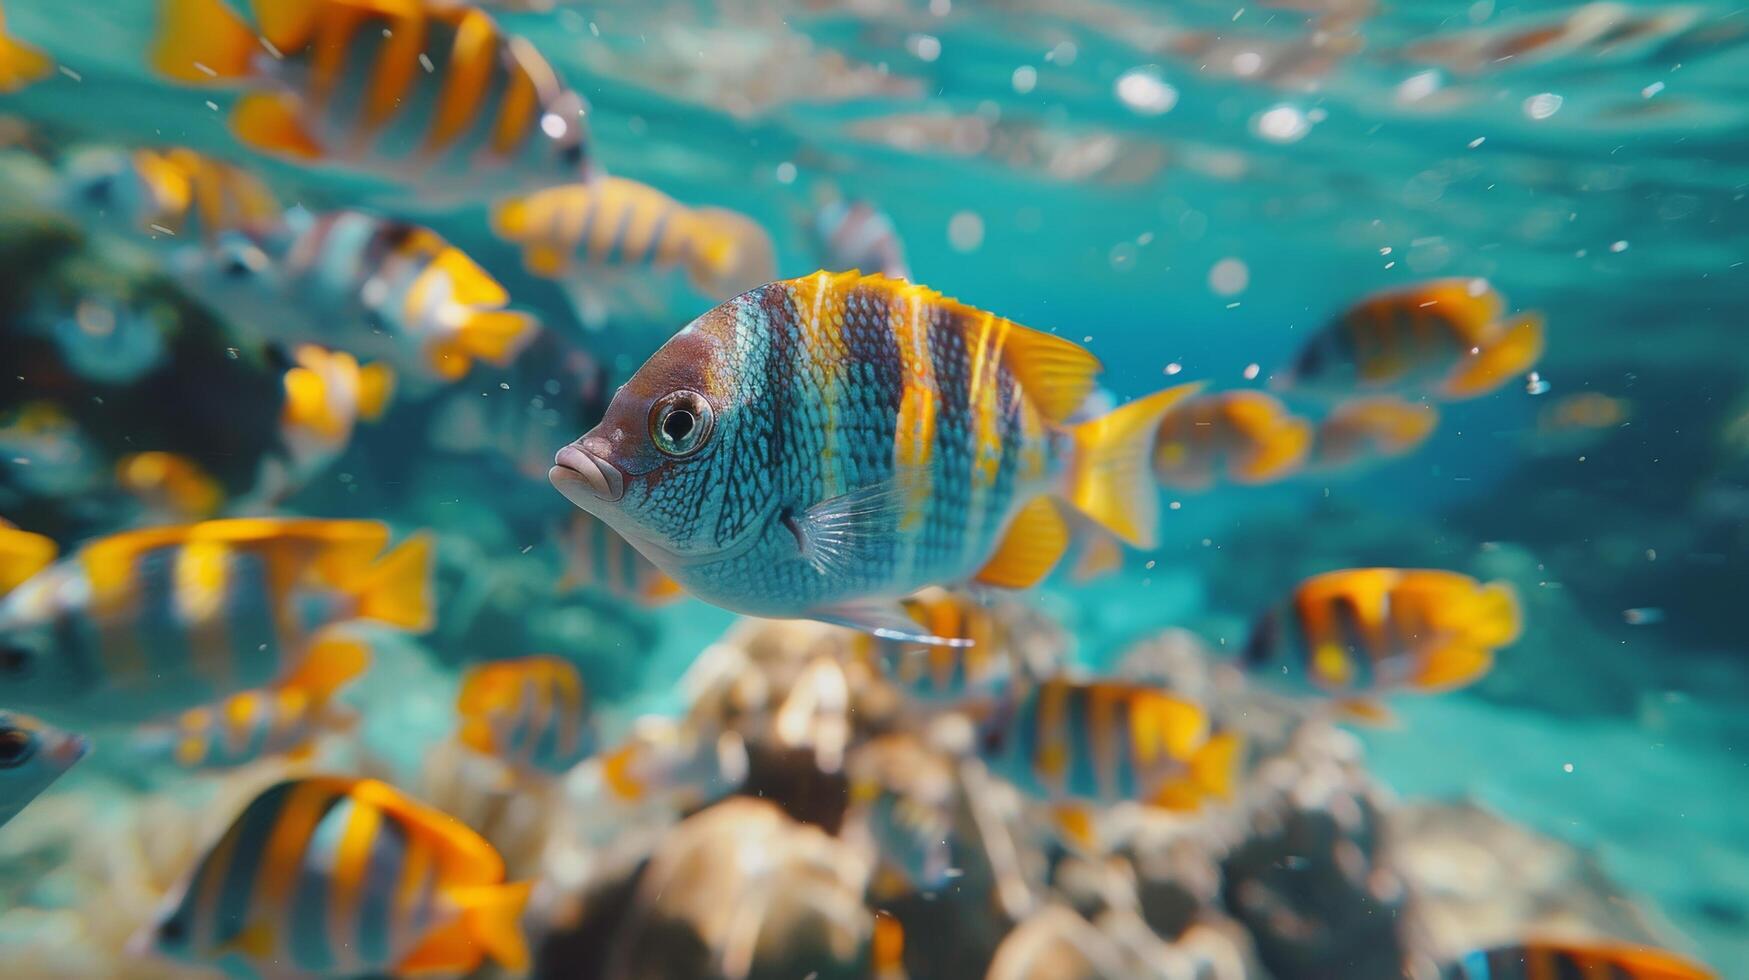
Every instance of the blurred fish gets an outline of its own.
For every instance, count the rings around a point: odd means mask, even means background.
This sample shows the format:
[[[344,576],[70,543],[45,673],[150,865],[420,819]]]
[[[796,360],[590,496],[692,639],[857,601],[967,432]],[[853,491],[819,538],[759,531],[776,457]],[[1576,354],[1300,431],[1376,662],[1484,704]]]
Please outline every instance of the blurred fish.
[[[384,555],[389,530],[378,522],[301,519],[235,519],[123,532],[89,542],[75,554],[37,573],[0,600],[0,700],[33,710],[54,711],[115,723],[138,722],[216,701],[238,691],[267,685],[294,671],[320,632],[337,623],[367,619],[415,631],[430,627],[430,540],[416,536]]]
[[[58,551],[57,544],[48,537],[20,530],[0,519],[0,598],[53,563]]]
[[[1300,583],[1285,610],[1266,613],[1253,628],[1241,662],[1251,671],[1284,680],[1289,686],[1338,698],[1338,706],[1358,720],[1385,720],[1390,714],[1370,697],[1400,691],[1438,692],[1465,686],[1487,674],[1496,648],[1514,643],[1521,631],[1520,610],[1511,587],[1501,582],[1483,584],[1467,576],[1447,571],[1368,568],[1323,573]]]
[[[836,269],[866,269],[892,279],[909,280],[911,276],[901,241],[889,217],[866,202],[837,199],[823,204],[814,215],[812,229],[821,258],[822,267]]]
[[[173,523],[202,520],[215,515],[224,501],[224,492],[219,483],[198,464],[187,456],[163,451],[150,451],[127,455],[118,461],[115,468],[117,485],[141,503],[148,517],[148,523]]]
[[[497,455],[530,480],[544,481],[553,461],[552,447],[601,415],[608,393],[605,366],[563,332],[543,329],[509,366],[501,369],[482,369],[444,395],[431,413],[426,435],[432,447],[450,453]]]
[[[118,385],[131,382],[156,369],[166,359],[165,314],[157,305],[144,305],[118,297],[87,296],[78,299],[70,308],[52,300],[41,302],[30,311],[30,326],[54,343],[67,367],[87,380]]]
[[[240,692],[213,706],[194,708],[182,713],[173,723],[144,726],[133,735],[132,749],[142,757],[167,762],[188,770],[236,767],[273,755],[305,760],[313,752],[315,739],[324,732],[351,728],[357,721],[355,714],[333,703],[334,694],[367,667],[370,653],[364,645],[348,638],[326,637],[316,641],[294,674],[274,686]]]
[[[518,772],[542,775],[562,775],[595,751],[595,735],[581,675],[571,662],[555,656],[543,655],[485,663],[470,668],[463,677],[456,710],[461,720],[459,741],[474,751],[506,763]]]
[[[506,883],[504,861],[489,843],[465,825],[377,780],[316,776],[274,784],[254,799],[201,859],[156,920],[136,937],[134,947],[153,950],[170,960],[265,976],[467,974],[489,957],[513,972],[526,969],[529,956],[518,922],[529,891],[529,883]]]
[[[559,583],[560,590],[581,589],[602,592],[614,598],[630,601],[646,606],[659,605],[684,595],[684,590],[602,521],[587,512],[578,511],[573,513],[563,535],[561,546],[565,561],[565,572]]]
[[[293,354],[294,365],[282,377],[285,398],[280,415],[279,429],[287,458],[282,466],[277,460],[265,460],[255,495],[268,502],[279,500],[305,484],[347,449],[357,421],[373,421],[381,417],[393,393],[395,378],[393,369],[380,362],[362,365],[350,354],[308,344],[299,346]]]
[[[888,885],[877,880],[875,890],[893,895],[904,890],[927,891],[941,888],[952,880],[955,784],[950,766],[912,735],[894,734],[874,739],[860,747],[849,769],[850,794],[881,860],[901,881]]]
[[[241,84],[249,87],[231,110],[230,126],[239,140],[256,150],[306,162],[336,161],[418,190],[424,196],[483,191],[501,195],[591,177],[582,97],[566,87],[529,41],[504,35],[490,16],[472,7],[427,5],[413,0],[252,0],[252,25],[221,0],[162,0],[159,35],[150,57],[153,68],[170,78],[193,84]]]
[[[1434,394],[1446,400],[1463,400],[1485,394],[1532,367],[1543,350],[1543,321],[1537,313],[1518,315],[1508,323],[1501,321],[1504,300],[1482,279],[1432,280],[1415,286],[1376,293],[1353,306],[1315,334],[1301,350],[1281,386],[1301,391],[1346,394],[1357,388],[1364,391],[1388,390],[1409,394]]]
[[[641,270],[659,273],[681,267],[695,290],[717,301],[769,280],[776,273],[773,246],[765,230],[745,215],[724,208],[684,206],[656,189],[626,178],[606,177],[591,182],[549,188],[498,204],[491,217],[495,234],[522,249],[524,267],[534,276],[563,281],[587,323],[598,326],[613,302],[605,281]]]
[[[1371,461],[1400,457],[1412,451],[1429,437],[1437,426],[1439,411],[1425,402],[1411,402],[1388,396],[1352,399],[1339,404],[1317,425],[1307,469],[1323,471],[1350,468]]]
[[[665,345],[617,392],[601,424],[558,453],[551,481],[571,502],[603,519],[693,595],[746,615],[815,618],[914,642],[960,643],[924,633],[896,602],[924,586],[976,580],[991,587],[1026,588],[1047,575],[1069,543],[1058,496],[1133,545],[1152,543],[1159,509],[1145,463],[1157,422],[1190,388],[1158,393],[1070,429],[1059,424],[1082,404],[1101,365],[1071,342],[974,309],[925,288],[855,273],[823,273],[762,286],[701,316]]]
[[[1470,952],[1441,971],[1441,980],[1532,980],[1599,977],[1614,980],[1716,980],[1717,975],[1707,968],[1665,951],[1645,946],[1610,941],[1566,942],[1535,942]]]
[[[34,47],[16,39],[6,29],[3,8],[0,8],[0,93],[11,93],[19,91],[54,73],[55,61]]]
[[[0,463],[0,488],[8,484],[24,494],[48,496],[76,494],[94,489],[104,468],[98,452],[79,425],[58,406],[50,402],[34,401],[0,414]]]
[[[601,784],[611,798],[629,806],[654,801],[666,801],[687,809],[725,794],[744,781],[750,764],[744,740],[731,730],[711,737],[690,724],[663,723],[642,725],[629,740],[595,758]]]
[[[179,147],[125,151],[108,147],[86,149],[72,154],[61,169],[58,192],[61,207],[88,225],[165,243],[190,242],[214,245],[222,232],[238,232],[258,241],[271,241],[284,233],[283,209],[265,183],[243,168]]]
[[[1174,810],[1196,810],[1210,799],[1229,800],[1242,760],[1242,739],[1233,732],[1212,733],[1209,716],[1199,705],[1150,687],[1119,681],[1079,682],[1056,678],[1042,683],[984,723],[982,753],[992,772],[1014,784],[1024,795],[1055,805],[1060,828],[1074,842],[1087,842],[1092,835],[1086,805],[1132,801]]]
[[[504,365],[532,340],[540,325],[530,314],[503,309],[510,299],[507,290],[465,254],[428,228],[356,211],[338,211],[313,216],[299,212],[291,222],[293,236],[282,252],[274,252],[244,235],[226,234],[214,249],[183,252],[174,267],[180,282],[199,299],[221,312],[238,332],[259,342],[315,343],[390,362],[411,377],[453,381],[467,374],[476,359]]]
[[[1216,392],[1188,399],[1168,412],[1160,423],[1153,452],[1154,474],[1164,486],[1183,489],[1206,489],[1222,478],[1239,484],[1258,484],[1276,481],[1298,470],[1310,447],[1312,424],[1290,414],[1277,399],[1258,391]]]
[[[1001,624],[991,609],[962,592],[930,588],[903,601],[904,608],[930,635],[966,642],[964,646],[926,645],[860,635],[861,649],[878,662],[881,673],[911,699],[925,705],[950,705],[987,699],[1006,690],[1013,671]]]
[[[1580,392],[1562,397],[1546,405],[1538,412],[1535,429],[1525,439],[1531,451],[1544,454],[1576,452],[1601,442],[1630,419],[1633,406],[1628,400],[1593,392]]]
[[[3,826],[87,753],[89,744],[82,736],[66,733],[33,718],[16,712],[0,710],[0,828]]]

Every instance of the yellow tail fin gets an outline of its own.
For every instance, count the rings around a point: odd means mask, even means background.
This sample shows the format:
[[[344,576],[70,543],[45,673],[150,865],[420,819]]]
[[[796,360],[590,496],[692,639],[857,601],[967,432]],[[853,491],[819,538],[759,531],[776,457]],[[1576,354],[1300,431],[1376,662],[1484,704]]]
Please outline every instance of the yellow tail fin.
[[[1151,468],[1153,440],[1161,418],[1178,402],[1200,389],[1201,384],[1187,384],[1168,389],[1129,403],[1073,428],[1074,447],[1066,496],[1074,506],[1116,536],[1136,547],[1151,548],[1156,543],[1159,503]]]
[[[1294,417],[1283,417],[1264,434],[1256,451],[1246,460],[1235,468],[1234,477],[1238,482],[1252,484],[1265,483],[1288,476],[1296,470],[1308,455],[1312,441],[1312,426],[1307,420]]]
[[[508,364],[539,328],[538,320],[530,314],[516,311],[483,311],[474,313],[461,328],[460,341],[462,348],[471,356],[502,366]]]
[[[529,214],[530,209],[527,198],[518,197],[504,200],[493,209],[490,216],[490,223],[493,233],[501,239],[513,243],[518,242],[530,223]]]
[[[159,33],[150,55],[151,66],[161,74],[183,82],[202,83],[247,77],[254,73],[254,60],[258,52],[264,55],[254,32],[238,13],[223,0],[163,0],[160,10]]]
[[[358,616],[415,631],[428,630],[432,624],[432,597],[431,593],[432,545],[429,536],[421,534],[413,536],[379,560],[357,587]]]
[[[975,580],[983,584],[1001,588],[1024,589],[1033,587],[1054,568],[1069,545],[1069,530],[1054,500],[1041,495],[1029,503],[1012,519],[996,551],[975,576]]]
[[[1413,682],[1418,690],[1429,692],[1449,691],[1473,683],[1487,673],[1494,661],[1491,648],[1470,645],[1460,641],[1451,641],[1434,646],[1422,654],[1421,662],[1413,678]]]
[[[296,95],[284,92],[252,92],[240,98],[232,108],[230,122],[234,133],[241,142],[261,152],[306,161],[319,160],[324,154],[324,148],[303,123],[303,103]]]
[[[448,898],[461,908],[467,931],[491,958],[510,971],[522,971],[528,967],[529,950],[519,921],[532,888],[532,882],[517,882],[490,886],[454,889],[448,892]]]
[[[772,280],[777,275],[772,241],[764,228],[746,216],[728,209],[705,207],[693,210],[695,240],[687,268],[689,281],[700,292],[714,299],[725,300],[741,292]]]
[[[16,39],[6,32],[3,13],[0,13],[0,93],[12,93],[20,90],[52,73],[55,67],[55,61],[34,47]]]
[[[313,702],[326,701],[345,684],[363,672],[370,662],[370,649],[360,641],[337,637],[326,637],[318,640],[306,654],[302,662],[281,682],[281,686],[298,688],[307,693]]]
[[[0,595],[4,595],[32,577],[53,562],[58,550],[54,541],[44,536],[7,527],[0,527]]]
[[[1223,800],[1231,800],[1243,754],[1243,738],[1235,733],[1225,732],[1211,736],[1189,762],[1189,779],[1205,794]]]
[[[393,395],[395,383],[395,374],[392,367],[382,362],[376,362],[362,366],[359,373],[358,412],[360,418],[369,421],[375,421],[381,417]]]
[[[1444,383],[1441,392],[1446,398],[1463,399],[1477,397],[1492,391],[1513,376],[1530,370],[1542,354],[1544,344],[1543,321],[1539,315],[1527,313],[1474,355],[1465,360]]]
[[[1522,617],[1515,591],[1506,582],[1489,582],[1477,591],[1463,627],[1466,639],[1476,645],[1493,648],[1509,645],[1517,640],[1522,631]]]

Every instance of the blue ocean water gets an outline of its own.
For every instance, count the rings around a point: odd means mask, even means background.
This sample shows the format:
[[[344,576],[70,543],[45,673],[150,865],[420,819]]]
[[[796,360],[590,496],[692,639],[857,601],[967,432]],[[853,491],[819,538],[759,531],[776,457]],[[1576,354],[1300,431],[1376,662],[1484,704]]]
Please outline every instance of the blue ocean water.
[[[1354,472],[1295,474],[1265,486],[1165,489],[1161,543],[1092,585],[1057,577],[1024,597],[1072,637],[1069,662],[1090,673],[1111,670],[1129,646],[1170,626],[1194,630],[1222,657],[1237,657],[1254,618],[1309,574],[1362,566],[1437,567],[1513,584],[1525,610],[1526,632],[1473,688],[1393,701],[1394,726],[1361,729],[1371,773],[1403,799],[1469,799],[1588,852],[1674,944],[1729,976],[1749,976],[1748,650],[1737,600],[1749,579],[1749,281],[1749,13],[1730,3],[1297,0],[1155,4],[1072,0],[576,4],[491,11],[505,31],[526,37],[587,100],[591,150],[607,172],[650,184],[683,203],[742,211],[771,234],[780,279],[829,265],[810,228],[820,203],[839,196],[870,202],[890,217],[917,283],[1083,344],[1106,364],[1101,381],[1120,402],[1179,380],[1267,391],[1317,328],[1366,295],[1439,277],[1487,278],[1513,309],[1546,318],[1546,353],[1486,397],[1443,405],[1436,433],[1410,454]],[[542,478],[501,455],[439,448],[440,396],[401,398],[284,505],[292,513],[433,529],[439,541],[437,627],[398,659],[381,653],[353,698],[366,706],[360,737],[388,771],[414,774],[451,727],[457,666],[559,647],[581,663],[604,729],[622,734],[640,714],[684,711],[683,674],[736,617],[694,599],[652,610],[613,598],[554,599],[556,527],[572,509]],[[184,146],[244,165],[304,208],[365,207],[432,226],[507,286],[515,304],[588,352],[604,372],[593,408],[671,333],[715,302],[673,276],[656,280],[594,327],[490,229],[487,200],[439,201],[390,182],[252,153],[226,125],[234,91],[168,84],[145,64],[156,22],[153,3],[9,0],[5,30],[55,57],[61,71],[0,101],[25,130],[10,153],[52,160],[70,145]],[[272,372],[185,333],[167,379],[148,389],[86,379],[54,391],[8,364],[4,405],[64,397],[107,455],[161,448],[205,458],[234,497],[245,494],[278,405]],[[12,492],[0,516],[70,545],[131,523],[102,491]],[[516,403],[525,381],[512,370],[463,378],[443,394]],[[1565,425],[1551,406],[1581,394],[1607,395],[1621,411],[1603,424]],[[54,792],[113,792],[100,750]],[[27,211],[32,194],[14,180],[6,208]],[[546,455],[594,424],[580,415]],[[1288,394],[1289,409],[1314,414],[1323,403]],[[164,408],[192,386],[207,398]]]

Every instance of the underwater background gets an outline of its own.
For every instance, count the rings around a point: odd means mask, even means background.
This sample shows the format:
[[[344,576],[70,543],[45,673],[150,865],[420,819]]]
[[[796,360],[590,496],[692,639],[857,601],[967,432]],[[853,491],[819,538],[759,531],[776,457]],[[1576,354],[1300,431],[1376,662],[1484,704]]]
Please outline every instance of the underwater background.
[[[1691,956],[1725,977],[1749,977],[1749,652],[1741,603],[1749,573],[1749,13],[1732,3],[1284,0],[1154,3],[1078,0],[482,4],[506,35],[522,36],[586,102],[590,160],[692,207],[738,211],[770,236],[769,273],[719,295],[686,274],[598,255],[561,278],[538,276],[495,225],[492,177],[462,194],[426,194],[413,179],[251,149],[228,122],[238,86],[169,80],[150,63],[163,12],[153,2],[6,0],[4,31],[59,67],[0,96],[0,517],[73,553],[84,542],[164,520],[115,480],[117,460],[152,450],[194,461],[218,486],[219,512],[376,520],[435,541],[433,622],[425,633],[367,628],[372,664],[341,696],[358,723],[319,742],[314,759],[271,757],[215,772],[133,762],[133,727],[47,714],[92,739],[93,752],[0,830],[0,974],[8,976],[205,975],[127,955],[123,946],[253,794],[291,771],[376,776],[462,819],[538,886],[523,921],[539,976],[1376,976],[1549,932],[1647,943]],[[614,390],[673,332],[743,287],[845,267],[816,226],[832,201],[863,201],[888,217],[912,281],[1090,349],[1116,404],[1181,381],[1278,393],[1286,410],[1315,418],[1325,404],[1273,385],[1316,332],[1365,297],[1446,277],[1481,280],[1545,322],[1541,359],[1479,398],[1441,403],[1432,436],[1399,457],[1242,485],[1163,487],[1159,542],[1091,583],[1064,572],[1002,601],[1063,669],[1094,677],[1149,669],[1268,714],[1232,690],[1252,623],[1312,574],[1357,567],[1441,568],[1514,587],[1525,626],[1482,678],[1458,691],[1391,698],[1387,723],[1323,718],[1300,702],[1284,705],[1239,798],[1108,856],[1075,856],[1012,813],[1026,894],[1018,899],[973,866],[940,888],[883,890],[846,771],[867,737],[940,725],[861,699],[879,680],[851,669],[836,728],[818,704],[783,710],[802,664],[842,639],[823,627],[757,624],[690,597],[655,605],[608,589],[562,588],[573,508],[546,480],[552,454],[593,426]],[[351,207],[429,227],[478,263],[543,332],[515,361],[397,390],[378,419],[359,423],[295,485],[264,499],[262,460],[285,454],[286,358],[233,327],[252,311],[207,303],[173,274],[183,247],[87,220],[62,190],[76,152],[176,146],[236,164],[309,214]],[[530,784],[482,769],[455,743],[457,686],[467,666],[545,652],[578,666],[601,747],[653,730],[652,714],[746,740],[752,759],[743,779],[655,776],[692,799],[667,807],[602,806],[598,771]],[[754,942],[661,939],[751,889],[684,863],[685,849],[769,838],[772,855],[804,849],[789,819],[823,828],[805,888],[779,876]],[[1002,939],[1038,921],[1090,964],[1079,972]],[[722,829],[682,816],[735,791],[777,802],[787,816],[714,810]],[[974,802],[952,817],[956,853],[984,848],[991,832]],[[888,919],[903,925],[903,963],[865,967]],[[656,873],[676,875],[701,908],[662,904]],[[1353,852],[1367,872],[1324,881],[1331,854]]]

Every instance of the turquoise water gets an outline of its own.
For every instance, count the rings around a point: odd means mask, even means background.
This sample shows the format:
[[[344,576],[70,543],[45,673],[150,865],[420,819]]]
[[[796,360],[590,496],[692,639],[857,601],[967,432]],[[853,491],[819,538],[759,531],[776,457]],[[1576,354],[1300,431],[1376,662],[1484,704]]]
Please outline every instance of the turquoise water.
[[[1362,730],[1370,771],[1402,798],[1468,799],[1587,851],[1674,945],[1730,976],[1749,976],[1749,762],[1749,667],[1738,599],[1749,580],[1749,281],[1749,15],[1733,4],[1290,1],[1281,3],[937,2],[567,4],[554,11],[493,11],[506,31],[527,37],[589,104],[590,148],[607,172],[650,184],[685,204],[737,209],[770,233],[780,279],[826,265],[809,227],[821,200],[865,199],[891,217],[917,283],[1084,344],[1106,364],[1100,381],[1121,401],[1185,379],[1222,389],[1267,388],[1313,332],[1365,295],[1438,277],[1485,277],[1515,310],[1546,317],[1545,354],[1484,398],[1444,405],[1435,435],[1409,455],[1355,473],[1290,475],[1263,487],[1166,488],[1160,545],[1090,586],[1055,578],[1023,598],[1064,625],[1079,669],[1108,671],[1130,645],[1171,625],[1195,630],[1222,656],[1237,654],[1253,618],[1309,574],[1368,565],[1447,568],[1516,587],[1527,628],[1478,685],[1434,698],[1397,698],[1395,727]],[[390,640],[354,693],[372,763],[409,780],[448,732],[457,665],[554,649],[580,662],[604,732],[622,735],[638,715],[684,711],[681,674],[735,617],[695,599],[653,610],[601,595],[555,599],[556,532],[572,510],[538,472],[522,473],[499,452],[446,452],[433,435],[445,397],[518,398],[517,367],[400,398],[282,505],[288,514],[377,520],[438,535],[438,623],[419,641]],[[603,376],[546,455],[594,424],[587,415],[670,334],[714,303],[676,276],[654,278],[592,330],[554,283],[531,276],[490,227],[484,197],[457,204],[392,183],[250,153],[224,125],[232,93],[168,85],[146,67],[153,5],[10,0],[6,30],[55,57],[64,70],[0,101],[30,134],[8,153],[46,169],[72,145],[185,146],[242,164],[309,211],[359,206],[428,223],[508,286],[513,302],[595,359]],[[235,500],[249,493],[281,399],[275,368],[226,340],[221,320],[167,299],[187,321],[159,372],[127,385],[39,369],[20,309],[31,282],[8,281],[4,407],[47,398],[63,403],[106,463],[125,452],[166,449],[202,460]],[[15,464],[0,515],[67,546],[138,523],[110,488],[28,491]],[[117,731],[44,799],[133,800],[110,757],[130,736]],[[1622,415],[1592,428],[1549,423],[1549,406],[1583,392],[1618,398]],[[43,201],[19,165],[7,168],[9,225]],[[148,788],[201,800],[215,789],[151,778]],[[76,891],[49,902],[68,909],[102,900]],[[1314,414],[1322,403],[1290,394],[1289,409]],[[6,936],[32,925],[0,915]]]

